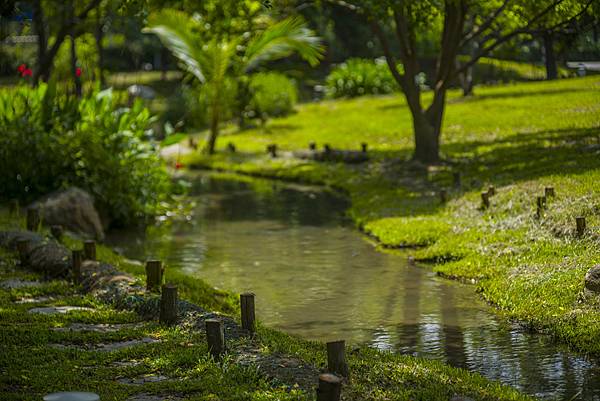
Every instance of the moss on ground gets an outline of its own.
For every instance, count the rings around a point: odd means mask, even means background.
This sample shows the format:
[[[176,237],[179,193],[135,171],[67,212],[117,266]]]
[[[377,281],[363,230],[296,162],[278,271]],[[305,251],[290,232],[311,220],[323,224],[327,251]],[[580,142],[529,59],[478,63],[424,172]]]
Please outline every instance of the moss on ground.
[[[296,115],[272,121],[264,128],[226,134],[220,140],[221,146],[231,141],[239,151],[235,154],[220,153],[210,158],[199,154],[190,155],[183,161],[186,166],[217,169],[255,175],[329,185],[347,193],[353,204],[348,212],[358,226],[386,247],[413,246],[416,260],[433,262],[435,270],[445,276],[475,282],[483,297],[503,310],[509,318],[517,319],[551,335],[581,351],[600,355],[600,300],[584,293],[584,277],[587,270],[600,262],[600,192],[597,184],[600,180],[600,78],[593,77],[476,89],[476,96],[462,99],[457,92],[450,93],[445,121],[442,151],[447,162],[438,166],[425,167],[409,161],[412,144],[411,119],[404,100],[399,96],[371,97],[318,103],[302,106]],[[315,162],[286,157],[285,150],[305,149],[311,141],[330,144],[334,149],[358,149],[361,142],[369,142],[370,162],[359,165]],[[543,195],[545,186],[555,187],[556,197],[550,198],[542,217],[536,218],[536,196]],[[495,186],[498,194],[491,198],[491,208],[481,209],[481,194],[490,184]],[[575,216],[587,217],[588,233],[580,238],[575,235]],[[277,143],[284,156],[273,159],[263,152],[268,143]],[[461,172],[461,188],[453,187],[453,172]],[[438,196],[441,190],[448,191],[449,201],[443,204]]]
[[[227,357],[221,364],[209,359],[204,333],[179,327],[165,328],[154,322],[143,322],[132,312],[116,310],[92,297],[81,294],[65,281],[49,281],[40,286],[15,289],[0,289],[0,376],[1,400],[38,400],[43,395],[51,392],[77,389],[97,392],[103,400],[124,400],[136,394],[154,394],[161,397],[172,396],[192,400],[313,400],[315,394],[296,388],[289,388],[276,381],[267,380],[255,367],[243,367]],[[378,351],[364,347],[347,353],[352,379],[343,389],[344,400],[448,400],[457,394],[477,400],[525,400],[529,398],[508,387],[463,370],[450,367],[441,363]],[[323,344],[299,339],[260,325],[258,331],[258,340],[265,354],[283,354],[296,357],[319,368],[325,368],[326,356]],[[239,311],[233,295],[214,290],[200,279],[175,276],[167,269],[167,280],[176,282],[186,298],[205,308],[232,313]],[[8,278],[39,279],[36,274],[23,271],[18,265],[15,254],[0,249],[0,283]],[[159,339],[160,343],[147,343],[124,349],[106,352],[74,348],[55,348],[53,344],[90,347],[113,342],[145,338]],[[125,259],[104,246],[98,246],[98,258],[138,275],[142,270],[139,264]],[[139,323],[111,332],[57,331],[53,329],[68,327],[71,323],[106,324]],[[61,315],[28,314],[29,308],[48,305],[67,305],[90,307],[93,311],[79,311]],[[0,211],[0,229],[17,229],[23,226],[22,220]],[[137,385],[122,383],[118,379],[137,379],[150,376],[166,376],[168,380]],[[33,303],[15,303],[21,298],[53,297]],[[79,241],[66,238],[65,243],[71,247],[80,247]]]

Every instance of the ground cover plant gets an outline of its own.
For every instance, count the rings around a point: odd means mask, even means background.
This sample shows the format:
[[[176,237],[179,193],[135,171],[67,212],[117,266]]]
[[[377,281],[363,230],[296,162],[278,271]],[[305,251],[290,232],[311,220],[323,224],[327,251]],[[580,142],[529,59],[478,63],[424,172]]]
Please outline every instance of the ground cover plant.
[[[226,137],[239,149],[236,154],[223,153],[211,159],[194,153],[184,161],[187,165],[222,169],[333,186],[347,193],[353,203],[348,212],[359,227],[388,247],[419,247],[412,251],[415,259],[433,262],[435,270],[446,276],[475,282],[483,297],[503,310],[509,318],[515,318],[584,352],[600,354],[598,298],[584,293],[584,276],[587,270],[600,261],[598,250],[599,195],[596,183],[600,175],[599,146],[600,124],[600,79],[593,77],[544,83],[532,83],[478,89],[473,97],[463,98],[458,91],[450,93],[444,129],[449,135],[441,150],[448,162],[429,168],[411,161],[411,122],[405,101],[397,96],[369,97],[301,106],[298,114],[271,122],[266,129],[231,133]],[[285,150],[307,149],[309,142],[316,142],[320,148],[326,143],[335,149],[359,149],[361,142],[368,142],[370,162],[360,165],[313,162],[286,156]],[[536,197],[543,194],[546,186],[555,187],[556,196],[548,198],[547,208],[540,217],[536,216]],[[575,236],[575,216],[586,216],[589,231],[582,237]],[[488,209],[481,209],[481,195],[492,184],[497,190]],[[265,145],[277,142],[282,156],[274,159],[264,152]],[[454,188],[453,172],[461,172],[462,187]],[[449,201],[440,202],[440,190],[447,190]],[[364,115],[378,115],[366,120]]]

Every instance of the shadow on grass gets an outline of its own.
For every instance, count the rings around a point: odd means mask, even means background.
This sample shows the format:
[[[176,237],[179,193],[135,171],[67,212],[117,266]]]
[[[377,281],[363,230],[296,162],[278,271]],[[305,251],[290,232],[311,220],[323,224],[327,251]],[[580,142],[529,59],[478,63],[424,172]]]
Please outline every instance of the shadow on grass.
[[[572,94],[574,93],[581,94],[585,92],[592,92],[597,93],[598,89],[586,89],[569,87],[567,88],[554,88],[531,90],[504,91],[496,93],[487,93],[482,95],[478,95],[476,90],[474,96],[460,97],[448,100],[448,104],[454,104],[467,103],[477,101],[493,99],[504,99],[509,98],[513,99],[518,98],[531,97],[547,95],[555,95]]]

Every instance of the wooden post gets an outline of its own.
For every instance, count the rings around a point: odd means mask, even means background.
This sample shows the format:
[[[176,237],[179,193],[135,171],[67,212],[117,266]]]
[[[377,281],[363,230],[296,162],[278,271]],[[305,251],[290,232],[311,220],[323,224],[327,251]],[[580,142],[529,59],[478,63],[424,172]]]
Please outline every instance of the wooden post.
[[[490,207],[489,194],[488,192],[483,192],[481,193],[482,205],[482,209],[486,209]]]
[[[9,212],[12,216],[13,215],[19,216],[19,201],[16,199],[12,199],[9,206]]]
[[[546,197],[544,196],[538,196],[537,199],[537,217],[540,218],[542,217],[546,206]]]
[[[62,226],[60,225],[55,225],[51,226],[51,233],[54,238],[59,241],[61,241],[64,233],[64,230]]]
[[[344,339],[339,341],[329,342],[326,344],[327,348],[328,372],[332,373],[336,373],[344,377],[348,377],[349,373],[345,355],[345,343]]]
[[[26,228],[30,231],[38,231],[40,223],[40,214],[39,209],[30,207],[27,210]]]
[[[17,242],[17,248],[19,256],[19,258],[21,266],[26,266],[28,261],[29,241],[30,240],[24,239],[19,239]]]
[[[488,192],[489,196],[493,196],[496,195],[496,190],[494,186],[489,186],[488,188]]]
[[[167,284],[162,286],[160,306],[160,312],[159,321],[161,324],[172,325],[176,323],[178,314],[177,301],[178,296],[177,293],[177,286],[171,284]]]
[[[91,240],[88,240],[84,241],[84,259],[87,260],[96,261],[96,245],[95,241]]]
[[[577,235],[580,237],[584,235],[586,228],[586,222],[585,217],[577,217],[576,220],[576,225]]]
[[[316,150],[317,146],[315,142],[310,142],[309,145],[309,150],[314,151]]]
[[[254,333],[256,328],[255,325],[255,294],[251,293],[244,293],[240,295],[241,317],[242,328],[250,333]]]
[[[236,153],[236,149],[235,145],[231,142],[229,142],[227,146],[228,151],[231,153]]]
[[[368,148],[368,144],[363,142],[362,144],[361,142],[361,151],[364,153],[366,153]]]
[[[329,155],[331,153],[332,149],[330,145],[325,143],[324,148],[325,153]]]
[[[545,187],[544,193],[545,191],[545,195],[548,199],[548,197],[554,197],[555,195],[555,191],[554,187]]]
[[[327,373],[319,375],[319,382],[317,392],[317,401],[339,401],[341,397],[341,392],[342,380],[338,377],[332,374]]]
[[[73,250],[72,253],[72,274],[73,282],[77,284],[81,282],[81,267],[83,259],[83,250]]]
[[[271,144],[267,146],[267,151],[271,156],[272,158],[276,158],[277,156],[277,145],[275,144]]]
[[[205,321],[208,346],[209,351],[215,360],[219,360],[225,351],[225,343],[223,321],[214,319],[209,319]]]
[[[151,291],[159,292],[162,285],[163,279],[163,271],[162,262],[158,260],[149,260],[146,264],[146,279],[147,283],[146,290]]]
[[[447,202],[448,200],[448,192],[446,190],[442,190],[439,192],[440,202],[443,204]]]
[[[460,188],[461,186],[461,173],[457,171],[453,173],[453,179],[454,185],[456,188]]]

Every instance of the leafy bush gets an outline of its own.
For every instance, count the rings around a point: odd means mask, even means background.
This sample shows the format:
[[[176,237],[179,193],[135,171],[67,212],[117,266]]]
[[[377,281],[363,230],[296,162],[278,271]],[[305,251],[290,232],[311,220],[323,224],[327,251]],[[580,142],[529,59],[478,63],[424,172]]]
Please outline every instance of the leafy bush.
[[[97,68],[98,64],[98,55],[94,35],[87,33],[76,38],[77,67],[81,68],[81,76],[80,78],[82,82],[90,82],[99,72]],[[71,69],[71,41],[67,40],[62,43],[54,61],[53,73],[53,78],[60,82],[66,82],[70,83],[74,81],[73,73]]]
[[[79,100],[75,98],[56,94],[53,85],[41,85],[37,88],[22,86],[0,91],[0,172],[0,185],[3,189],[2,196],[17,198],[27,202],[58,188],[76,185],[89,191],[95,197],[97,206],[112,219],[122,223],[128,223],[144,215],[156,213],[168,195],[170,186],[167,174],[153,144],[147,140],[150,133],[147,128],[152,121],[149,111],[138,101],[131,109],[119,107],[110,89]]]
[[[346,97],[353,97],[371,94],[384,94],[391,93],[398,90],[398,86],[384,60],[380,59],[375,60],[359,59],[354,58],[347,61],[333,69],[326,79],[326,88],[328,96],[333,98]]]
[[[251,98],[247,115],[249,117],[257,117],[264,121],[270,117],[279,117],[287,115],[292,112],[297,101],[297,88],[294,82],[283,74],[272,72],[258,73],[252,76],[249,85]]]

